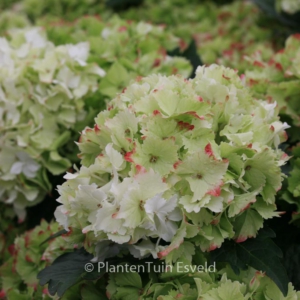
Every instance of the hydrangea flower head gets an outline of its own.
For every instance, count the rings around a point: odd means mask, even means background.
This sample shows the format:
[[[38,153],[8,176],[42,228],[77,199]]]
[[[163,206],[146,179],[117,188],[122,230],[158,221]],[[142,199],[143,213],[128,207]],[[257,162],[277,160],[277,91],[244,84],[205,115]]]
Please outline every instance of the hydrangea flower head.
[[[48,224],[46,221],[42,221],[40,225],[16,237],[12,244],[9,245],[8,250],[11,256],[0,266],[1,282],[1,293],[5,295],[8,299],[12,298],[39,299],[52,299],[47,288],[40,286],[36,275],[44,268],[52,263],[60,255],[68,251],[72,251],[74,245],[68,245],[61,236],[60,237],[44,242],[46,240],[52,235],[56,233],[60,228],[57,223],[52,223]]]
[[[187,48],[192,37],[195,41],[198,54],[205,65],[216,63],[224,65],[231,68],[237,69],[242,73],[249,67],[244,59],[244,55],[249,55],[257,51],[261,51],[265,59],[269,58],[274,52],[274,44],[278,43],[278,35],[273,42],[272,30],[259,25],[264,16],[252,1],[226,1],[232,3],[224,3],[222,0],[222,5],[218,5],[213,1],[203,1],[200,3],[196,1],[179,1],[165,0],[159,7],[155,1],[145,1],[137,8],[135,7],[121,12],[121,16],[125,18],[137,20],[147,20],[156,24],[165,23],[171,28],[175,35],[182,38],[180,48],[183,50]]]
[[[275,101],[279,104],[281,114],[289,115],[293,119],[293,123],[297,126],[300,126],[300,119],[299,117],[300,111],[298,103],[300,94],[299,90],[300,76],[300,34],[293,34],[285,41],[285,48],[279,51],[275,54],[267,61],[263,59],[259,52],[247,58],[249,65],[252,65],[252,70],[245,73],[247,85],[249,85],[257,98],[261,97],[265,97],[271,102]]]
[[[150,24],[142,21],[138,22],[122,19],[117,16],[110,18],[109,21],[104,21],[99,18],[90,16],[86,16],[78,19],[73,23],[64,23],[63,20],[53,23],[51,27],[47,27],[48,38],[56,44],[69,43],[76,43],[86,41],[90,43],[90,51],[89,62],[95,62],[107,71],[107,76],[101,81],[99,92],[101,96],[111,99],[124,88],[129,84],[131,80],[139,76],[146,76],[154,72],[166,75],[179,73],[187,77],[191,74],[192,69],[190,64],[184,57],[172,56],[168,55],[168,51],[171,51],[180,46],[180,39],[163,26]],[[42,21],[41,25],[46,25]]]
[[[26,206],[34,205],[42,199],[51,186],[48,180],[46,170],[55,175],[63,172],[71,165],[69,160],[60,155],[59,148],[69,141],[70,135],[76,124],[84,119],[87,113],[84,109],[86,96],[96,91],[98,87],[98,79],[105,75],[105,71],[96,65],[87,62],[89,51],[89,44],[84,42],[74,45],[55,46],[47,40],[40,28],[15,29],[10,32],[9,38],[0,38],[0,128],[1,132],[0,143],[0,189],[1,201],[13,205],[16,212],[21,220],[24,219]]]
[[[215,65],[208,67],[198,67],[195,79],[187,80],[180,76],[151,75],[135,82],[108,104],[108,108],[96,117],[94,128],[85,128],[78,143],[82,167],[74,174],[69,173],[64,177],[68,180],[58,189],[61,196],[58,200],[62,205],[57,208],[56,219],[66,228],[79,228],[86,236],[87,249],[92,250],[97,243],[96,252],[109,242],[127,249],[136,257],[150,255],[171,260],[175,249],[186,246],[186,240],[190,240],[204,251],[209,251],[219,247],[225,239],[232,238],[240,242],[255,235],[263,225],[263,220],[277,215],[274,195],[281,186],[282,176],[280,167],[287,159],[278,146],[285,138],[284,129],[289,126],[278,121],[276,106],[253,98],[234,70]]]
[[[251,88],[255,97],[259,98],[261,97],[265,98],[271,103],[276,102],[279,107],[281,116],[293,125],[289,132],[289,141],[291,154],[293,158],[290,162],[291,166],[288,181],[288,187],[284,192],[282,198],[289,202],[297,205],[297,210],[299,213],[300,179],[299,181],[300,167],[299,161],[300,153],[300,146],[298,142],[300,138],[300,108],[299,104],[300,94],[300,34],[295,34],[286,39],[285,48],[273,55],[269,61],[265,61],[258,53],[248,58],[248,62],[255,66],[252,71],[246,71],[246,82]],[[293,218],[297,219],[298,214],[294,214]]]

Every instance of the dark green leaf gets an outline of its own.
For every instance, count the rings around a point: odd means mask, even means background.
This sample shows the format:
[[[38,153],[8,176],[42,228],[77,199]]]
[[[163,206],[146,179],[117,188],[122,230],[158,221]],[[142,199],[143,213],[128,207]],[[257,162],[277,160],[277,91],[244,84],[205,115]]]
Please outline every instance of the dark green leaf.
[[[285,258],[284,263],[288,272],[290,279],[294,285],[295,289],[299,290],[300,288],[300,275],[299,271],[300,263],[300,254],[299,256],[300,250],[300,245],[298,244],[291,244],[288,248],[285,254]]]
[[[184,57],[188,60],[189,60],[193,67],[193,70],[191,76],[190,74],[190,78],[194,78],[195,76],[195,72],[198,66],[200,66],[203,64],[197,52],[197,48],[196,44],[194,40],[192,40],[189,45],[187,49],[185,51],[181,52],[179,48],[177,48],[167,53],[172,56],[180,56]]]
[[[48,289],[50,294],[53,295],[57,294],[60,298],[66,290],[78,282],[84,279],[93,280],[101,277],[105,273],[105,269],[97,271],[97,264],[92,264],[95,271],[88,273],[85,270],[85,265],[90,262],[93,257],[93,255],[87,252],[82,248],[73,252],[63,254],[55,260],[51,266],[47,267],[40,272],[37,277],[40,281],[40,285],[44,285],[48,283]]]
[[[244,269],[248,266],[255,268],[257,270],[265,272],[277,285],[284,295],[287,295],[289,279],[285,269],[281,262],[282,253],[279,247],[270,239],[276,236],[270,228],[261,229],[257,238],[247,240],[242,243],[236,243],[232,241],[226,241],[221,248],[216,250],[211,253],[211,258],[213,262],[228,262],[236,273],[238,274],[240,269]]]
[[[268,15],[273,18],[276,19],[283,24],[287,26],[289,26],[293,28],[300,28],[300,13],[297,13],[292,15],[284,13],[279,13],[275,8],[275,0],[252,0],[258,7]]]
[[[143,0],[106,0],[105,5],[106,3],[106,6],[115,10],[124,10],[132,6],[137,6],[143,3]]]

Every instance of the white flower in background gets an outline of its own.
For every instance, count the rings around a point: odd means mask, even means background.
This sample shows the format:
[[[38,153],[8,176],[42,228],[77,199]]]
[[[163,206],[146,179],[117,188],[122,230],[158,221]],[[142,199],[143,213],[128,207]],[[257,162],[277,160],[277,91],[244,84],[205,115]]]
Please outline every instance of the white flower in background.
[[[77,122],[82,121],[87,114],[84,108],[86,95],[95,92],[98,88],[98,79],[105,75],[104,70],[94,64],[87,63],[89,52],[89,46],[88,42],[72,45],[56,46],[47,40],[45,33],[39,28],[29,28],[25,29],[13,29],[9,31],[10,39],[0,38],[0,123],[1,129],[0,150],[1,163],[0,168],[1,201],[14,206],[15,211],[21,219],[24,219],[25,206],[33,205],[42,200],[47,191],[52,188],[47,176],[47,170],[54,175],[60,174],[71,166],[69,159],[60,156],[58,149],[69,141]]]
[[[20,151],[16,153],[16,155],[18,159],[12,166],[10,172],[12,174],[18,175],[18,174],[22,173],[29,178],[33,178],[36,176],[36,172],[40,169],[40,165],[25,152],[20,152]]]
[[[300,10],[300,0],[277,0],[277,5],[279,5],[282,11],[287,12],[285,13],[293,14]]]

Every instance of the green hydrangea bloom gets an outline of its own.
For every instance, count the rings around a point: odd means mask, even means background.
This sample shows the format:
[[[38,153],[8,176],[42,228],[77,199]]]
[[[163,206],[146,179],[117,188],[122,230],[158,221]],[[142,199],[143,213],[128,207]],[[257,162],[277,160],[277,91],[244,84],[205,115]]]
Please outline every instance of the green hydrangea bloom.
[[[218,63],[239,70],[242,74],[247,68],[247,64],[245,63],[244,56],[257,52],[262,52],[266,60],[274,53],[274,44],[272,40],[272,30],[263,27],[259,25],[259,20],[263,17],[261,12],[253,3],[245,1],[234,1],[233,3],[222,6],[215,11],[215,16],[208,21],[205,25],[200,21],[194,36],[198,45],[198,52],[205,63]]]
[[[253,70],[245,72],[247,83],[258,98],[265,97],[271,101],[275,101],[279,104],[281,114],[289,115],[293,120],[294,126],[300,126],[300,114],[299,101],[300,93],[299,89],[300,79],[300,34],[296,34],[289,37],[286,41],[285,48],[281,50],[270,58],[271,59],[266,62],[258,52],[256,54],[247,58],[249,65],[252,65]]]
[[[71,164],[69,160],[61,156],[57,150],[69,140],[71,131],[77,123],[85,119],[87,112],[83,109],[86,97],[98,89],[98,79],[105,75],[105,71],[95,64],[86,62],[89,52],[89,43],[80,43],[76,45],[55,46],[45,38],[39,28],[22,29],[16,29],[11,32],[11,40],[0,38],[1,49],[0,54],[0,128],[1,132],[0,143],[0,157],[1,161],[0,174],[0,193],[2,201],[8,204],[13,204],[20,219],[24,219],[24,206],[32,205],[41,200],[50,188],[50,184],[47,178],[46,169],[53,174],[63,173]]]
[[[77,43],[80,41],[87,41],[90,43],[91,51],[89,58],[89,62],[96,62],[107,71],[107,76],[101,81],[100,88],[100,93],[105,96],[111,98],[114,96],[129,84],[130,80],[139,76],[146,76],[154,72],[168,75],[180,72],[183,76],[188,77],[191,73],[191,68],[190,64],[186,59],[179,57],[171,57],[166,53],[180,46],[180,39],[172,34],[162,26],[155,26],[148,23],[124,20],[115,16],[106,21],[96,17],[86,17],[80,18],[71,24],[61,21],[55,22],[50,26],[46,27],[49,39],[57,45],[64,43]],[[41,21],[41,26],[45,23]]]
[[[183,1],[164,1],[158,6],[156,1],[144,1],[144,3],[140,8],[133,8],[120,14],[127,19],[149,20],[155,23],[166,23],[175,34],[182,38],[181,48],[185,50],[192,37],[196,41],[198,53],[204,64],[218,63],[238,70],[243,73],[246,69],[247,65],[244,59],[244,55],[249,55],[257,51],[261,51],[266,59],[270,57],[274,52],[273,47],[273,34],[271,29],[265,28],[260,24],[260,20],[263,19],[263,15],[255,5],[249,1],[234,1],[230,4],[218,6],[210,1],[201,1],[201,3],[194,1],[187,3]],[[168,13],[172,10],[172,14]]]
[[[58,222],[66,228],[81,230],[85,234],[86,248],[100,257],[110,246],[111,241],[128,249],[136,257],[150,255],[172,261],[178,247],[186,240],[192,239],[193,243],[203,251],[209,251],[221,246],[224,240],[228,238],[241,242],[250,237],[254,237],[263,224],[263,220],[276,216],[275,193],[281,186],[282,176],[280,168],[287,158],[278,146],[285,138],[284,129],[289,127],[279,121],[275,105],[253,98],[234,70],[215,65],[198,68],[194,79],[187,80],[180,76],[169,76],[153,75],[140,79],[109,103],[108,108],[97,116],[95,126],[84,130],[78,143],[82,167],[74,174],[68,173],[65,177],[67,181],[57,188],[61,196],[57,201],[63,204],[58,207],[55,214]],[[156,245],[151,238],[157,238]],[[161,245],[161,239],[168,245]]]
[[[72,251],[73,247],[66,243],[62,237],[43,243],[49,237],[59,231],[59,227],[57,223],[48,224],[46,221],[42,221],[40,225],[29,231],[27,231],[22,235],[17,237],[14,242],[9,248],[10,254],[10,258],[0,267],[1,281],[1,293],[6,295],[7,299],[52,299],[49,294],[47,288],[40,286],[37,278],[37,274],[48,265],[52,263],[58,256],[68,251]]]
[[[295,300],[300,299],[300,292],[296,292],[290,282],[287,296],[284,296],[273,282],[261,272],[256,272],[252,267],[236,276],[228,265],[224,268],[211,273],[209,270],[201,270],[198,272],[186,271],[181,273],[167,272],[159,276],[161,280],[153,279],[143,286],[141,276],[137,273],[114,273],[110,274],[109,284],[107,286],[107,294],[111,300],[122,299],[129,299],[136,300],[140,299],[149,300],[155,299],[160,300],[172,300],[181,299],[196,300],[200,299],[207,300],[230,300],[234,299],[241,300],[270,299],[287,300],[291,299]],[[183,271],[185,267],[181,266],[174,267],[173,270],[180,267]]]
[[[299,88],[300,84],[300,35],[296,34],[289,37],[286,42],[285,48],[278,52],[268,61],[264,61],[259,54],[248,57],[249,64],[255,66],[253,70],[246,72],[246,82],[251,88],[255,96],[259,98],[262,97],[268,98],[269,102],[275,102],[278,104],[282,118],[289,120],[293,125],[289,132],[289,142],[291,145],[291,154],[294,158],[290,161],[291,169],[288,180],[288,188],[284,192],[282,196],[288,202],[297,205],[299,210],[300,184],[299,178],[300,170],[300,166],[299,159],[300,155],[298,142],[300,138],[299,130],[300,124],[300,108],[299,104],[300,92]],[[298,219],[298,215],[294,215],[294,219]]]
[[[13,208],[8,206],[3,203],[0,203],[0,207],[1,211],[0,216],[0,264],[1,264],[5,261],[10,258],[11,254],[9,252],[9,246],[13,243],[16,236],[21,233],[24,232],[25,228],[24,224],[17,224],[14,219],[15,214],[14,213]]]

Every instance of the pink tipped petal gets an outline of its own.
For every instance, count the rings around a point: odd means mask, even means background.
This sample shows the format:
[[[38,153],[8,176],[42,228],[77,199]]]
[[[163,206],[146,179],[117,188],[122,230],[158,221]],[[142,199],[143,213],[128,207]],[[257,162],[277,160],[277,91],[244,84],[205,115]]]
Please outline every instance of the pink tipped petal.
[[[160,252],[157,253],[158,258],[160,258],[160,259],[166,256],[172,251],[180,247],[178,246],[183,243],[183,240],[182,240],[179,245],[177,245],[171,246],[171,245],[164,250]]]
[[[208,191],[207,194],[218,197],[218,195],[219,197],[221,193],[221,189],[220,186],[217,186],[217,187],[213,189]]]
[[[210,143],[208,143],[205,147],[205,152],[209,157],[213,156],[214,158],[214,154]]]
[[[237,243],[241,243],[247,240],[248,237],[242,236],[238,237],[235,241]]]
[[[145,167],[144,169],[144,167],[140,165],[137,165],[135,166],[136,170],[136,174],[145,174],[147,171]]]
[[[214,244],[211,244],[208,250],[208,252],[212,251],[218,248],[218,246]]]

